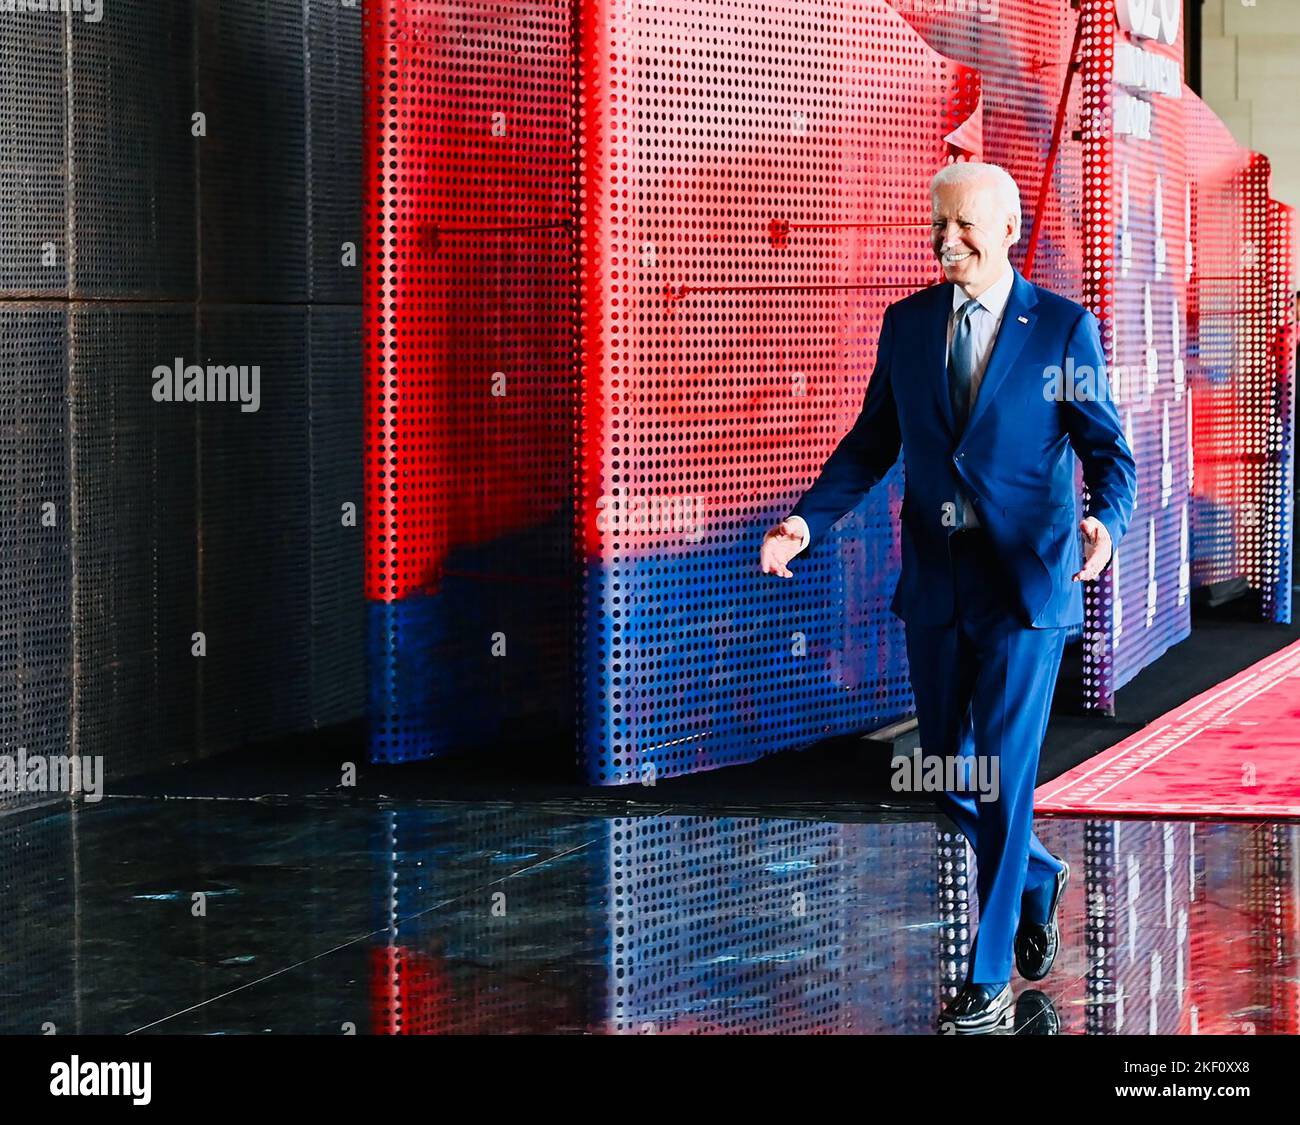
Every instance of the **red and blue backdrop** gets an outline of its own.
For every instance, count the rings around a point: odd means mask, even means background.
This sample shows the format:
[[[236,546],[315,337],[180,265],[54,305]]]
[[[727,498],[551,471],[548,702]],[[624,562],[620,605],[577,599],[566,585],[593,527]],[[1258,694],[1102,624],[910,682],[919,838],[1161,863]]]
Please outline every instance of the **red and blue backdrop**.
[[[366,543],[372,758],[392,762],[543,737],[571,739],[578,773],[593,784],[639,783],[745,761],[904,717],[912,708],[900,622],[887,610],[898,569],[902,465],[835,529],[832,548],[779,582],[758,573],[758,542],[810,482],[861,406],[886,305],[941,278],[928,245],[929,179],[946,161],[976,159],[1003,164],[1019,183],[1025,220],[1012,260],[1035,281],[1087,305],[1101,318],[1119,406],[1140,465],[1138,509],[1115,566],[1089,593],[1082,643],[1086,705],[1108,711],[1118,688],[1188,633],[1195,587],[1238,578],[1258,594],[1261,617],[1288,621],[1294,340],[1291,306],[1293,211],[1269,198],[1268,159],[1243,149],[1181,80],[1182,28],[1161,4],[1084,0],[1079,8],[1014,0],[972,5],[873,0],[643,4],[610,0],[514,5],[378,0],[365,13],[365,171]]]

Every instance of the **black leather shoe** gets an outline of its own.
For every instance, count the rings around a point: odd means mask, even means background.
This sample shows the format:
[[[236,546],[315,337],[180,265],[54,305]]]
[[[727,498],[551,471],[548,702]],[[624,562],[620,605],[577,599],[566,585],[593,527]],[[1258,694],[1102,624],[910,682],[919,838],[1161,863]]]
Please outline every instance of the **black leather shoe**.
[[[1014,941],[1014,951],[1017,970],[1024,979],[1031,981],[1041,980],[1050,972],[1059,948],[1059,928],[1057,920],[1058,908],[1070,875],[1069,864],[1062,860],[1063,868],[1057,873],[1055,888],[1046,924],[1022,920],[1018,926]]]
[[[943,1034],[980,1034],[1009,1030],[1014,1024],[1014,1000],[1009,983],[996,993],[987,985],[966,983],[956,997],[942,1011],[938,1020],[939,1031]]]

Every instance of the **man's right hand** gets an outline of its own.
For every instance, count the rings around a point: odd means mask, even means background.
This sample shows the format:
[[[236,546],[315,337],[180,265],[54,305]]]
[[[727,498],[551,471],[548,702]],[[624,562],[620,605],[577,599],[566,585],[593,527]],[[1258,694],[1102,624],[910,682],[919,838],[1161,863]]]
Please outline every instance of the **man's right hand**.
[[[761,550],[761,568],[763,574],[775,574],[789,578],[794,577],[787,564],[802,548],[803,538],[799,525],[788,520],[784,520],[766,533]]]

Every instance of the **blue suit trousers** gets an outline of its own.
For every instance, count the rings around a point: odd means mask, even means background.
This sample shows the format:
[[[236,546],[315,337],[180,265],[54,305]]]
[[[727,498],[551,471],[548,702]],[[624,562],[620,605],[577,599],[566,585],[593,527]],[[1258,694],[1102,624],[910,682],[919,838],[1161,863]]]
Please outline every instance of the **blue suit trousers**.
[[[938,796],[939,805],[970,842],[976,855],[979,922],[967,980],[990,984],[1009,980],[1014,959],[1013,942],[1023,903],[1035,920],[1044,921],[1059,865],[1032,831],[1033,799],[1038,763],[1065,641],[1066,627],[1032,628],[1021,623],[1005,570],[987,533],[978,528],[951,533],[948,543],[955,596],[954,618],[946,625],[906,625],[906,641],[921,747],[925,755],[991,757],[997,762],[970,763],[968,778],[988,777],[980,768],[997,770],[997,798],[992,801],[960,784]]]

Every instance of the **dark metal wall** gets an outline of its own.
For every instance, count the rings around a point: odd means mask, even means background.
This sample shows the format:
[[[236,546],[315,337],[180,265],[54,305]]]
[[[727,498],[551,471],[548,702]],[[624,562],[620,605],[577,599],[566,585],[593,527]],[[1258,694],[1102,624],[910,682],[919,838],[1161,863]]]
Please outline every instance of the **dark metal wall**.
[[[361,10],[328,0],[116,0],[92,23],[81,13],[13,13],[0,20],[0,584],[0,733],[4,753],[101,755],[111,778],[362,714],[360,323],[359,224]],[[179,360],[186,364],[258,366],[261,398],[256,412],[230,402],[156,402],[153,369]],[[34,802],[40,795],[0,792],[0,808]],[[358,507],[355,527],[342,519],[347,503]],[[193,655],[201,632],[207,655]]]

